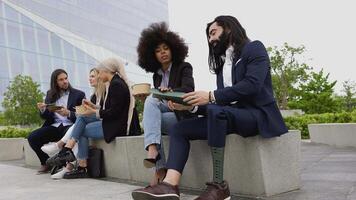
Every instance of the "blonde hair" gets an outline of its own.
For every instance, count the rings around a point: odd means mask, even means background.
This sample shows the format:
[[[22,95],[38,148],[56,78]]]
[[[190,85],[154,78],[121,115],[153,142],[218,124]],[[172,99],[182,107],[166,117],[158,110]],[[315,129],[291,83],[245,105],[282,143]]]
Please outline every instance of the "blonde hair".
[[[104,99],[105,91],[106,91],[106,87],[104,83],[98,78],[98,74],[99,72],[97,68],[92,68],[90,71],[90,73],[94,72],[95,74],[96,86],[95,84],[93,93],[96,97],[96,104],[100,103],[100,101]]]
[[[130,84],[126,74],[125,69],[123,64],[119,59],[115,58],[108,58],[99,63],[99,64],[97,68],[98,70],[102,70],[103,69],[112,73],[112,74],[116,74],[121,78],[123,79],[127,86],[129,91],[130,97],[130,102],[128,114],[127,129],[127,135],[129,134],[129,130],[131,123],[133,112],[135,105],[135,99],[134,99]]]

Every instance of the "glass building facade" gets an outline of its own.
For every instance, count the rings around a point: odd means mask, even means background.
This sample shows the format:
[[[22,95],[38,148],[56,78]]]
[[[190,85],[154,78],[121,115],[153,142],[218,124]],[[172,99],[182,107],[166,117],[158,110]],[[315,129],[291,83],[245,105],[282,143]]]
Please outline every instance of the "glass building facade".
[[[148,80],[149,75],[145,74],[139,67],[135,65],[137,59],[136,48],[140,32],[152,22],[167,21],[168,17],[167,1],[145,1],[133,0],[129,1],[105,0],[98,1],[86,0],[44,0],[40,1],[30,0],[5,0],[0,2],[0,104],[3,99],[3,94],[11,81],[17,74],[29,75],[40,84],[43,92],[47,91],[49,87],[50,75],[55,68],[64,68],[68,73],[70,82],[74,87],[85,91],[88,96],[90,91],[87,79],[89,71],[100,59],[106,57],[105,49],[125,59],[128,75],[135,83],[141,80]],[[52,23],[78,36],[66,35],[62,32],[57,32],[49,26],[45,27],[38,21],[31,19],[27,12]],[[87,53],[92,44],[96,47],[101,46],[95,53]],[[27,10],[23,14],[16,6]]]

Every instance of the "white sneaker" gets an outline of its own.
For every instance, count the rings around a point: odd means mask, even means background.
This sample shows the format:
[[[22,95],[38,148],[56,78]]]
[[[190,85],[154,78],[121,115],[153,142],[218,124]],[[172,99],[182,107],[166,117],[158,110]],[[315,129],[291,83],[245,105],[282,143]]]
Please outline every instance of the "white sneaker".
[[[51,178],[54,179],[62,179],[65,173],[70,172],[70,170],[65,167],[63,167],[62,170],[61,170],[55,174],[51,175]]]
[[[51,156],[51,155],[55,155],[55,154],[59,153],[60,149],[57,144],[58,143],[51,142],[50,143],[43,145],[41,148],[42,151]]]

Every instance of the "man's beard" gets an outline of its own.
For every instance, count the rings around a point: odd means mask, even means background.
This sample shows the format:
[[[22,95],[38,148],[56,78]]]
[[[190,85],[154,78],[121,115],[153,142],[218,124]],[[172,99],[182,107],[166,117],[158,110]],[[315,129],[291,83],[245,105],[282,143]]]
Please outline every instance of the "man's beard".
[[[227,35],[224,31],[220,36],[218,41],[216,41],[216,45],[214,46],[212,46],[213,52],[215,56],[220,56],[225,55],[226,50],[228,47],[229,40],[228,37],[228,33]]]
[[[64,92],[68,91],[69,87],[69,83],[68,85],[64,85],[61,87],[59,87],[62,92]]]

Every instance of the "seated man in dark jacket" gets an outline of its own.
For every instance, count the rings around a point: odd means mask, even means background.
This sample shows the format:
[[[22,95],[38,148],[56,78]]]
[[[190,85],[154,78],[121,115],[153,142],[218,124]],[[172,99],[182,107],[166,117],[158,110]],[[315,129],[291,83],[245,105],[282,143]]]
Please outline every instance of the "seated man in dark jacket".
[[[229,16],[219,16],[207,26],[206,32],[209,43],[209,62],[210,68],[217,76],[217,89],[209,92],[203,91],[192,92],[183,96],[184,101],[193,106],[185,106],[170,102],[170,107],[179,110],[189,110],[204,116],[177,122],[170,131],[170,147],[167,165],[168,170],[166,178],[158,185],[134,191],[132,195],[135,200],[152,199],[179,199],[179,193],[178,184],[189,154],[190,145],[188,140],[207,140],[212,151],[213,163],[213,182],[208,183],[205,191],[197,200],[227,200],[231,199],[227,181],[223,180],[224,154],[225,139],[227,134],[235,133],[245,137],[260,135],[266,138],[279,136],[287,132],[287,130],[273,95],[269,58],[263,44],[258,41],[250,42],[245,31],[236,18]]]
[[[28,140],[31,147],[35,152],[40,160],[41,164],[41,168],[39,169],[38,173],[45,173],[49,171],[49,168],[46,164],[46,160],[50,157],[40,149],[45,144],[49,142],[53,142],[57,141],[62,138],[65,134],[68,128],[75,122],[76,118],[74,107],[80,105],[85,96],[84,92],[78,90],[71,87],[68,80],[68,76],[66,72],[62,69],[57,69],[52,73],[51,78],[51,87],[46,96],[45,102],[38,103],[37,106],[40,111],[40,115],[45,121],[42,127],[34,131],[29,135]],[[61,106],[61,110],[60,107],[53,107],[56,106]],[[49,104],[54,104],[50,107]]]

